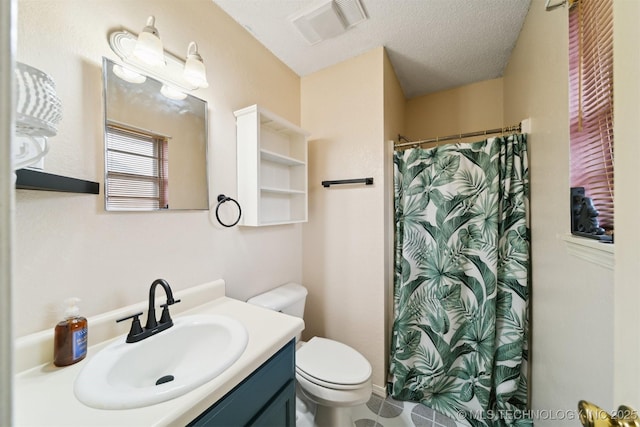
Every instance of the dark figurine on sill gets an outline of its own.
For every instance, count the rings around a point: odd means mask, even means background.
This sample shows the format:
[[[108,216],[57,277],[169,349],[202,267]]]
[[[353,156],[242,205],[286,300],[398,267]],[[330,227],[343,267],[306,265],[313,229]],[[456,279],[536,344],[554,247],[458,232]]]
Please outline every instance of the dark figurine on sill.
[[[571,215],[571,234],[592,239],[598,240],[604,243],[613,243],[613,234],[607,234],[605,229],[600,226],[598,218],[599,213],[595,207],[591,198],[585,196],[585,191],[584,187],[572,187],[570,191],[571,205],[570,203]]]
[[[599,226],[598,218],[599,213],[596,209],[591,199],[587,197],[581,197],[574,206],[574,210],[576,217],[576,227],[577,231],[589,234],[601,235],[605,233],[605,229]]]

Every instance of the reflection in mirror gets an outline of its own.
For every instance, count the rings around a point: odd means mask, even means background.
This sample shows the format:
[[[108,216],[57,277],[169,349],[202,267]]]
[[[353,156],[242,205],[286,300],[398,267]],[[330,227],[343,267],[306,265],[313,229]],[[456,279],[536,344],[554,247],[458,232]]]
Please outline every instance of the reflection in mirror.
[[[107,58],[103,58],[104,99],[105,103],[105,205],[107,210],[136,211],[187,209],[194,210],[208,210],[207,145],[207,105],[205,101],[179,91],[149,77],[134,73]]]

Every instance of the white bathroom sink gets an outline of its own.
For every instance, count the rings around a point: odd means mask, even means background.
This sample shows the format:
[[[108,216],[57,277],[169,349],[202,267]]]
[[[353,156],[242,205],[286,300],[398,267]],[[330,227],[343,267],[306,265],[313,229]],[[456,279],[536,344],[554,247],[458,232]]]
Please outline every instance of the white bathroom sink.
[[[242,323],[229,317],[220,315],[193,315],[176,318],[171,328],[136,343],[125,343],[125,337],[119,338],[90,358],[77,376],[74,386],[74,393],[81,402],[90,407],[102,409],[123,409],[143,407],[176,398],[211,380],[222,373],[238,359],[246,348],[248,337],[246,329]]]

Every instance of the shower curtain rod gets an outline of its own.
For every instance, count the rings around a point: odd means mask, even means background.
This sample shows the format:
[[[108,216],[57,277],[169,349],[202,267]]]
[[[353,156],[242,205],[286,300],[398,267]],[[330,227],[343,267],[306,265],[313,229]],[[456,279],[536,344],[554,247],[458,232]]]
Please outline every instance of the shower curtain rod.
[[[470,137],[488,135],[502,133],[519,133],[522,129],[521,123],[507,127],[491,129],[480,131],[452,135],[416,141],[411,141],[402,135],[398,135],[398,143],[394,143],[394,148],[410,147],[416,147],[423,144],[459,139]],[[407,142],[402,143],[402,139]]]

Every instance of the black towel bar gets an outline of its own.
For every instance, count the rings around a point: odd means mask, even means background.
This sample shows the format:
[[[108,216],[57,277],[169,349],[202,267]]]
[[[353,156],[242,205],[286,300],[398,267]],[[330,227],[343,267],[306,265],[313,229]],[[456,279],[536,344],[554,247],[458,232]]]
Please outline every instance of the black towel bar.
[[[324,187],[330,187],[331,185],[344,184],[352,184],[363,183],[366,185],[373,185],[373,177],[366,177],[368,178],[350,179],[338,180],[322,181],[323,188]]]

